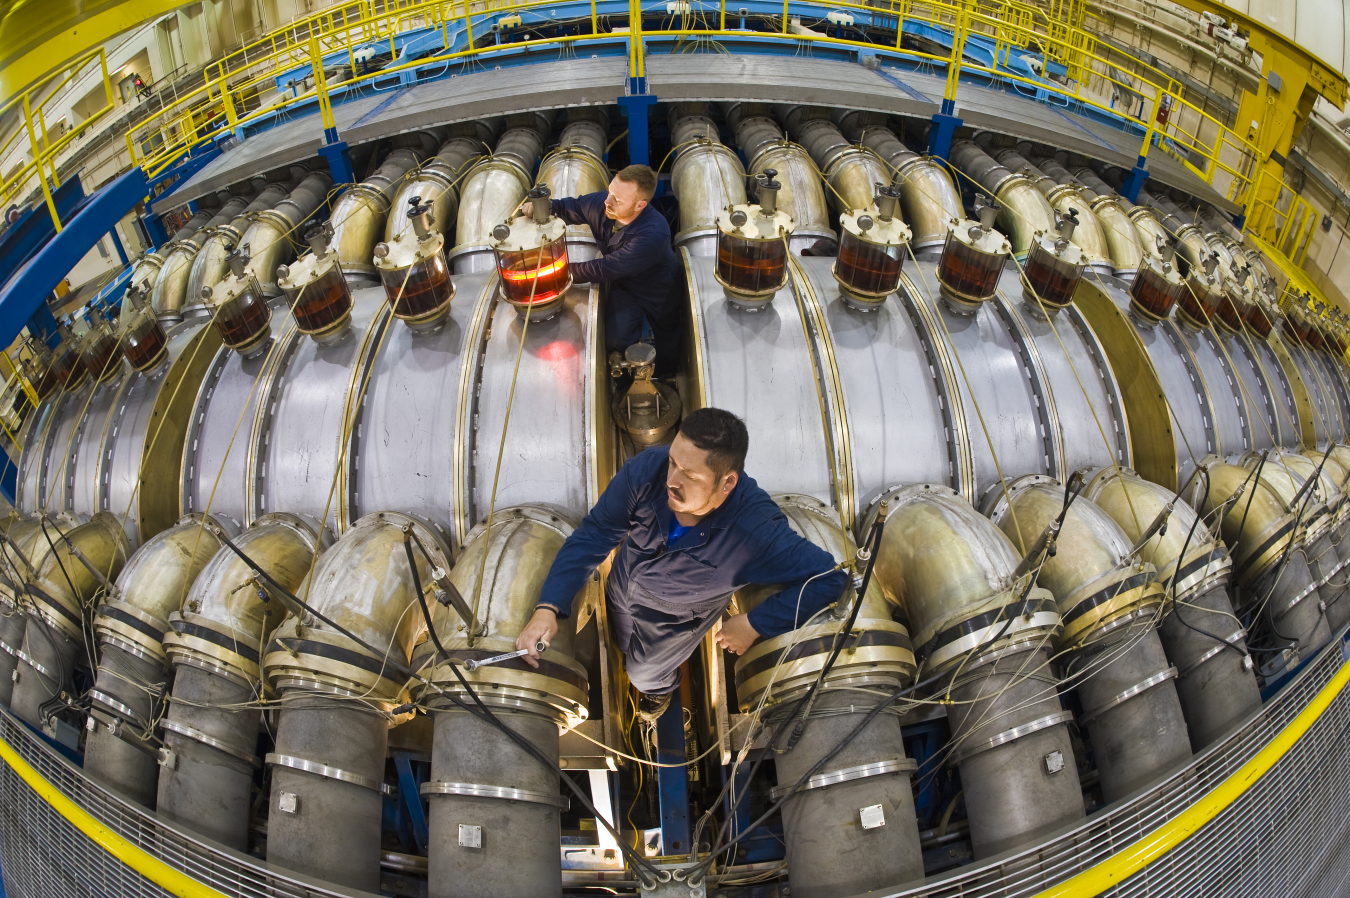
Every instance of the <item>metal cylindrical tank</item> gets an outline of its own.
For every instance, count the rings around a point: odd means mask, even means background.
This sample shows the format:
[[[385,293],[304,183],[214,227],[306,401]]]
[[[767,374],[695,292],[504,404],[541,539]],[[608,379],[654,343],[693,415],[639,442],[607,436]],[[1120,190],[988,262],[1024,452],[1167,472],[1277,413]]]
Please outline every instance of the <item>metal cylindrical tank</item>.
[[[885,125],[884,117],[866,113],[854,113],[841,115],[839,123],[846,136],[876,153],[893,172],[894,184],[900,188],[902,214],[912,233],[912,249],[920,258],[936,253],[945,241],[948,225],[952,219],[964,218],[965,214],[959,193],[941,160],[917,154],[905,147]]]
[[[955,700],[949,713],[954,738],[953,759],[960,769],[974,855],[982,859],[1083,818],[1083,800],[1066,725],[1072,718],[1041,678],[1048,675],[1047,642],[1064,628],[1054,597],[1018,571],[1018,553],[1000,530],[955,492],[937,485],[921,484],[887,491],[890,511],[873,574],[888,600],[904,608],[926,676],[951,672],[953,680],[933,687]]]
[[[1138,231],[1128,217],[1125,204],[1105,183],[1097,182],[1106,192],[1101,192],[1085,184],[1053,157],[1035,157],[1039,168],[1059,184],[1075,186],[1098,220],[1115,270],[1115,276],[1127,282],[1133,278],[1141,263],[1144,251],[1140,245]]]
[[[856,737],[785,806],[783,813],[790,879],[794,893],[809,898],[839,898],[923,877],[923,867],[909,775],[917,765],[905,756],[898,718],[882,713]],[[861,603],[850,652],[841,654],[817,692],[813,707],[828,715],[810,723],[795,746],[774,758],[780,791],[790,788],[864,719],[870,710],[858,689],[887,690],[906,686],[913,680],[914,658],[906,627],[894,621],[879,586],[873,581]],[[753,709],[770,690],[769,707],[787,708],[818,678],[849,609],[842,604],[835,615],[820,615],[799,629],[756,644],[736,661],[737,693],[743,712]],[[839,526],[835,511],[814,499],[791,495],[775,497],[794,531],[830,552],[837,562],[856,555],[856,544]],[[747,613],[776,590],[772,587],[752,587],[737,593],[737,609]],[[859,807],[882,804],[884,826],[859,827]],[[795,727],[795,720],[780,720],[777,732]],[[814,784],[850,777],[826,789]],[[807,651],[793,650],[798,644],[815,647]],[[777,665],[786,652],[789,660]]]
[[[288,191],[281,183],[271,183],[260,190],[255,198],[230,222],[210,229],[192,263],[187,282],[181,313],[184,318],[196,317],[207,311],[201,299],[204,288],[212,288],[229,273],[228,257],[237,247],[251,222],[249,215],[270,209],[277,203],[286,198]]]
[[[1232,569],[1231,557],[1211,529],[1177,494],[1137,476],[1129,469],[1103,468],[1087,474],[1084,495],[1112,517],[1132,544],[1138,545],[1160,515],[1165,515],[1166,530],[1155,533],[1140,547],[1140,559],[1154,564],[1165,593],[1165,616],[1158,629],[1165,653],[1177,672],[1175,687],[1185,717],[1192,748],[1198,752],[1261,708],[1261,696],[1245,641],[1245,631],[1235,614],[1227,591]]]
[[[1191,756],[1190,740],[1173,683],[1178,670],[1167,662],[1155,627],[1165,597],[1153,565],[1131,554],[1131,543],[1118,525],[1089,499],[1077,497],[1065,511],[1066,488],[1054,479],[1032,476],[1014,479],[1004,492],[991,494],[984,507],[990,517],[1024,554],[1062,516],[1054,553],[1040,565],[1037,583],[1055,595],[1064,625],[1058,641],[1064,667],[1074,678],[1083,713],[1079,719],[1091,737],[1103,798],[1108,803],[1126,796]]]
[[[1326,642],[1331,635],[1315,580],[1304,552],[1299,551],[1304,541],[1305,517],[1290,507],[1282,492],[1287,484],[1254,469],[1261,462],[1252,459],[1253,469],[1215,462],[1204,464],[1205,476],[1197,477],[1189,489],[1191,504],[1206,515],[1236,494],[1241,514],[1225,514],[1220,532],[1233,557],[1234,578],[1241,590],[1240,611],[1256,607],[1263,615],[1255,622],[1265,628],[1271,640],[1290,647],[1295,653],[1311,652]]]
[[[165,691],[171,670],[161,641],[169,628],[168,617],[179,608],[197,575],[221,546],[218,535],[235,536],[238,527],[231,521],[188,516],[142,545],[129,559],[116,580],[116,590],[97,610],[93,624],[100,648],[94,687],[90,693],[92,726],[86,742],[84,769],[117,791],[146,807],[154,808],[158,789],[159,761],[155,723],[160,708],[157,697]]]
[[[890,183],[892,176],[882,159],[870,149],[850,144],[824,110],[813,110],[802,107],[775,108],[775,113],[787,126],[791,135],[810,154],[830,188],[828,200],[836,214],[866,207],[870,204],[876,185]]]
[[[677,105],[670,113],[671,138],[676,158],[671,171],[671,188],[680,205],[680,229],[673,239],[676,247],[686,246],[694,255],[707,256],[716,254],[717,217],[725,208],[747,203],[746,174],[737,155],[719,141],[716,126],[705,116],[691,113]]]
[[[293,259],[295,255],[295,244],[299,242],[297,230],[326,203],[333,179],[327,172],[316,171],[309,174],[283,199],[270,209],[251,213],[251,223],[238,242],[238,248],[249,247],[250,256],[249,271],[257,277],[264,296],[269,297],[280,295],[275,273],[278,266]]]
[[[1028,251],[1033,235],[1038,231],[1047,233],[1053,230],[1057,219],[1053,208],[1030,177],[1014,173],[996,161],[972,141],[957,141],[952,147],[949,158],[955,170],[989,193],[998,203],[997,224],[1011,242],[1013,255],[1022,261]]]
[[[435,898],[486,898],[500,894],[559,895],[562,885],[556,846],[560,837],[560,812],[569,805],[560,795],[557,770],[524,752],[498,730],[451,703],[446,694],[473,701],[447,666],[441,663],[429,676],[439,691],[419,688],[418,699],[431,707],[435,725],[431,778],[421,789],[429,801],[429,894]],[[514,650],[516,637],[530,619],[551,562],[573,528],[571,523],[550,509],[526,506],[500,509],[489,527],[481,525],[471,531],[448,579],[463,597],[477,596],[471,620],[465,620],[451,608],[437,607],[432,618],[447,660],[479,659]],[[516,659],[461,674],[504,724],[534,742],[556,763],[559,730],[575,726],[588,716],[587,670],[574,660],[574,618],[565,619],[535,669]],[[437,645],[427,639],[415,651],[413,667],[421,667],[439,655]],[[463,827],[470,820],[478,828],[475,840],[466,839]]]
[[[33,569],[30,579],[28,618],[15,676],[10,710],[36,728],[45,729],[47,715],[54,709],[49,703],[63,692],[73,689],[75,656],[84,647],[83,610],[103,586],[102,578],[85,565],[80,556],[105,577],[116,578],[131,552],[121,523],[110,514],[100,513],[85,523],[67,530],[59,521],[46,518],[41,547],[32,561]]]
[[[46,549],[45,537],[41,528],[41,520],[34,515],[12,522],[4,534],[3,546],[0,550],[0,563],[4,564],[0,572],[0,703],[10,708],[16,670],[27,624],[26,595],[23,585],[41,548]]]
[[[287,609],[281,595],[228,547],[220,548],[196,577],[180,609],[169,613],[163,648],[174,670],[173,699],[161,724],[165,748],[173,754],[173,762],[160,768],[157,796],[157,811],[168,819],[240,851],[247,847],[253,774],[263,761],[255,755],[260,719],[260,656]],[[295,592],[310,574],[316,554],[332,543],[332,537],[313,520],[282,513],[265,516],[231,542],[286,590]]]
[[[557,148],[547,154],[541,162],[536,180],[536,186],[547,187],[551,196],[559,198],[578,197],[607,190],[611,179],[608,167],[603,161],[608,133],[608,118],[602,111],[596,110],[590,115],[586,115],[587,110],[570,110],[569,124],[564,128]],[[595,239],[588,225],[571,225],[567,228],[569,253],[585,246],[588,253],[595,253]]]
[[[1046,197],[1060,219],[1071,214],[1077,222],[1071,236],[1073,240],[1086,254],[1089,266],[1102,275],[1111,275],[1115,272],[1103,228],[1087,199],[1075,184],[1059,182],[1052,176],[1033,165],[1021,151],[1030,145],[1022,144],[1017,148],[995,152],[993,157],[1011,170],[1026,175]]]
[[[434,526],[391,511],[361,518],[319,558],[297,595],[321,613],[339,620],[362,644],[316,620],[301,627],[299,608],[274,631],[263,655],[263,676],[281,698],[275,750],[264,759],[272,769],[267,855],[268,861],[354,889],[378,891],[380,875],[380,825],[389,710],[406,700],[405,676],[385,662],[387,656],[406,666],[416,639],[426,628],[415,606],[414,583],[433,584],[433,571],[448,569],[452,555]],[[415,535],[419,548],[413,549],[416,579],[403,547]]]
[[[344,275],[351,281],[358,283],[371,283],[378,279],[372,256],[376,243],[380,241],[385,231],[386,220],[392,207],[391,200],[411,171],[421,163],[423,156],[419,149],[405,146],[393,150],[370,177],[346,190],[334,206],[329,222],[333,229],[332,244],[338,255]]]
[[[461,188],[454,248],[446,254],[456,274],[485,270],[494,265],[490,247],[492,229],[513,215],[532,185],[532,174],[543,150],[543,140],[536,129],[520,127],[504,132],[492,155],[474,164],[465,177]]]

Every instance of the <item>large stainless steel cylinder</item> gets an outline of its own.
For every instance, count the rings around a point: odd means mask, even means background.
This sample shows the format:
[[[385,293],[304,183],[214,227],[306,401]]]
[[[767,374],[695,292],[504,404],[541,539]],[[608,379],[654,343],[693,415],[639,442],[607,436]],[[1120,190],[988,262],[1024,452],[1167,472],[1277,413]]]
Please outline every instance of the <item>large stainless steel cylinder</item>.
[[[209,229],[202,243],[201,249],[194,258],[188,279],[181,311],[184,318],[200,315],[208,311],[200,299],[203,289],[212,288],[228,274],[228,256],[237,246],[243,233],[247,231],[252,213],[268,210],[287,196],[287,189],[279,183],[271,183],[261,189],[251,202],[227,223]]]
[[[380,888],[380,835],[383,778],[389,726],[385,714],[360,702],[302,692],[284,699],[277,727],[275,751],[266,757],[273,770],[267,842],[267,862],[351,889],[377,893]]]
[[[338,253],[343,272],[350,283],[375,283],[378,279],[373,262],[374,247],[384,233],[393,195],[399,190],[408,174],[422,161],[422,154],[416,150],[407,147],[393,150],[370,177],[345,191],[334,207],[330,219],[334,231],[330,244]]]
[[[50,549],[41,525],[43,520],[37,516],[31,516],[12,523],[4,534],[4,542],[0,557],[3,568],[0,572],[0,702],[10,708],[20,655],[24,642],[31,604],[27,596],[27,582],[35,564]],[[65,515],[58,515],[57,520],[61,527],[68,529],[79,523]]]
[[[1139,557],[1155,566],[1166,593],[1165,616],[1158,630],[1167,658],[1178,671],[1175,682],[1193,748],[1197,752],[1259,709],[1262,701],[1242,629],[1227,593],[1232,564],[1227,552],[1205,521],[1198,521],[1196,512],[1173,492],[1137,476],[1127,469],[1105,468],[1088,473],[1084,494],[1111,516],[1132,543],[1138,545],[1148,527],[1166,511],[1167,528],[1143,543]]]
[[[490,247],[492,229],[512,216],[532,185],[531,176],[543,150],[543,140],[536,128],[516,127],[503,133],[491,157],[478,161],[465,177],[461,188],[454,248],[447,256],[457,274],[489,270],[495,264]]]
[[[326,201],[328,192],[332,185],[332,177],[326,172],[315,171],[309,174],[282,200],[270,209],[252,213],[252,222],[239,241],[239,247],[248,246],[250,255],[248,267],[258,279],[266,296],[275,296],[281,293],[276,284],[276,267],[294,259],[296,246],[304,236],[297,231]]]
[[[952,759],[960,769],[974,857],[983,858],[1013,849],[1084,817],[1084,805],[1072,747],[1066,725],[1073,716],[1062,708],[1049,676],[1049,649],[1022,646],[1007,652],[990,652],[964,666],[965,674],[951,689]]]
[[[114,580],[131,554],[123,527],[111,514],[99,513],[87,523],[68,530],[52,519],[46,520],[43,541],[46,547],[33,562],[29,593],[32,601],[12,699],[13,711],[34,726],[43,727],[47,713],[56,709],[46,704],[73,686],[75,652],[86,649],[83,617],[86,605],[103,589],[103,579]]]
[[[1084,723],[1092,741],[1103,797],[1108,803],[1124,797],[1191,756],[1190,745],[1181,707],[1171,681],[1178,671],[1167,663],[1155,629],[1164,597],[1153,565],[1130,555],[1131,544],[1121,528],[1089,499],[1080,497],[1064,511],[1065,487],[1049,478],[1025,477],[1011,481],[1005,494],[994,494],[989,510],[991,517],[1024,553],[1063,514],[1054,554],[1044,559],[1036,582],[1054,593],[1065,625],[1057,647],[1070,653],[1063,665],[1076,679]]]
[[[407,665],[415,641],[425,628],[415,607],[417,586],[435,583],[433,572],[449,569],[451,554],[436,526],[393,512],[371,514],[359,520],[319,558],[299,595],[320,613],[338,621],[356,640],[318,620],[312,625],[293,614],[273,632],[263,657],[264,677],[281,698],[276,750],[264,759],[273,768],[267,851],[269,861],[355,889],[379,889],[382,786],[390,710],[404,701],[406,677],[386,659]],[[404,543],[411,540],[416,571],[411,569]]]
[[[685,113],[683,107],[676,107],[671,114],[671,133],[676,157],[671,172],[671,188],[680,205],[680,229],[673,239],[676,246],[687,246],[690,252],[700,256],[715,254],[718,214],[727,207],[746,203],[745,172],[737,155],[719,142],[716,126],[704,116]]]

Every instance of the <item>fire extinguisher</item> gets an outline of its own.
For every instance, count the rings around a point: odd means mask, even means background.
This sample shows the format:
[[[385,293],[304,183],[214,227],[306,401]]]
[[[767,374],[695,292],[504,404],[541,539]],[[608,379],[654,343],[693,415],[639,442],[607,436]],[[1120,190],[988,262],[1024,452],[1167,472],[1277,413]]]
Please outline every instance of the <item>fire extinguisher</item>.
[[[1173,98],[1169,95],[1164,95],[1159,104],[1157,115],[1157,122],[1159,126],[1165,126],[1167,122],[1169,114],[1173,104]]]

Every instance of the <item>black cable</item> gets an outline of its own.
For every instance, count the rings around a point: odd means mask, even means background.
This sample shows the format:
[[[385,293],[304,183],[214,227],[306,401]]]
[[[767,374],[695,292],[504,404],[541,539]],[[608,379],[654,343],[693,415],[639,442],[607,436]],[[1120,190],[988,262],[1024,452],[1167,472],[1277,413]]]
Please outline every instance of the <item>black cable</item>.
[[[469,694],[480,712],[477,716],[499,729],[519,747],[549,768],[558,770],[560,779],[581,801],[594,818],[599,820],[615,838],[616,842],[636,868],[639,863],[655,876],[659,873],[654,866],[628,847],[617,829],[597,811],[589,798],[566,774],[557,762],[531,741],[508,727],[493,714],[464,677],[457,664],[446,657],[447,662],[459,683]],[[405,533],[405,546],[416,598],[430,629],[431,638],[438,651],[438,658],[445,658],[446,653],[435,632],[423,592],[420,576],[411,552],[411,545]],[[451,693],[445,692],[419,676],[412,674],[464,710],[473,714],[473,710]]]
[[[559,772],[561,781],[569,787],[590,813],[603,823],[616,838],[619,848],[635,866],[641,866],[653,875],[659,873],[653,865],[628,847],[617,831],[595,809],[588,796],[540,749],[527,739],[507,727],[488,710],[471,686],[465,681],[455,662],[448,662],[452,670],[479,707],[474,708],[455,695],[444,691],[387,653],[381,653],[356,635],[317,610],[287,589],[242,551],[225,534],[219,533],[219,540],[251,569],[263,578],[285,597],[326,625],[376,656],[383,655],[387,664],[406,677],[419,681],[449,700],[461,709],[483,719],[500,730],[523,749]],[[415,589],[420,605],[426,603],[421,592],[420,577],[414,564],[412,568]]]
[[[39,523],[51,551],[52,556],[57,562],[75,600],[79,603],[82,620],[86,609],[78,595],[78,591],[69,575],[47,530],[45,515],[39,517]],[[94,656],[97,652],[91,651],[88,639],[88,627],[82,626],[82,632],[81,645],[85,652],[91,671],[97,671],[97,662]],[[67,544],[71,545],[69,538],[57,527],[58,533]],[[73,671],[71,678],[73,684]],[[72,556],[74,551],[72,545]]]
[[[721,854],[733,847],[776,812],[821,768],[852,742],[880,713],[900,698],[932,684],[948,675],[946,670],[908,687],[898,688],[874,707],[862,721],[829,752],[821,757],[812,767],[805,771],[795,784],[763,814],[740,833],[693,867],[688,879],[692,884],[696,884]]]
[[[446,651],[439,639],[428,607],[422,594],[422,589],[416,564],[413,556],[411,541],[406,530],[403,543],[408,564],[414,580],[414,584],[419,606],[429,633],[430,638],[438,653],[438,657],[446,655]]]
[[[1269,450],[1263,450],[1258,464],[1252,473],[1243,483],[1253,482],[1258,485],[1260,475],[1269,454]],[[1239,538],[1243,531],[1251,505],[1254,500],[1256,492],[1254,487],[1249,498],[1239,525],[1238,532]]]
[[[1189,629],[1208,637],[1244,656],[1244,652],[1228,641],[1217,636],[1186,621],[1181,612],[1181,604],[1176,597],[1180,576],[1180,569],[1190,542],[1201,519],[1201,515],[1197,513],[1184,541],[1180,552],[1177,557],[1177,571],[1173,574],[1171,586],[1173,612],[1181,623]],[[1198,473],[1203,473],[1205,480],[1205,489],[1198,508],[1203,509],[1207,503],[1211,488],[1211,478],[1206,468],[1201,468]]]
[[[794,710],[794,716],[804,703],[805,709],[788,741],[787,750],[792,750],[803,735],[809,715],[819,690],[836,661],[856,623],[872,575],[887,517],[887,506],[883,502],[878,515],[871,526],[865,548],[868,553],[863,577],[845,625],[836,630],[831,653],[822,669]]]
[[[1300,644],[1300,640],[1291,638],[1280,632],[1275,622],[1275,616],[1270,606],[1269,599],[1283,574],[1295,546],[1295,538],[1298,534],[1302,517],[1313,494],[1312,488],[1299,491],[1304,494],[1294,518],[1290,540],[1279,558],[1267,597],[1265,611],[1270,628],[1276,637],[1289,643],[1295,648]],[[1329,455],[1324,453],[1322,461],[1318,466],[1309,482],[1313,479],[1319,478],[1324,465]],[[1325,611],[1320,612],[1324,617]]]

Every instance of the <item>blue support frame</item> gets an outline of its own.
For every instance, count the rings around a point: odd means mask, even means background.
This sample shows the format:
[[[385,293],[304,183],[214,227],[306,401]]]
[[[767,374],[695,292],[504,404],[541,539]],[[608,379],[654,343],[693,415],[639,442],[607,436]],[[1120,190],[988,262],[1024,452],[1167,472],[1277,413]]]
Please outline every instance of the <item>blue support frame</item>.
[[[630,93],[617,98],[618,105],[625,110],[628,120],[628,140],[630,164],[650,165],[649,110],[659,101],[656,95],[646,93],[645,78],[630,78]]]
[[[678,689],[673,695],[669,706],[657,722],[658,763],[681,765],[658,768],[658,786],[661,821],[663,852],[667,855],[689,854],[690,850],[691,832],[689,810],[688,771],[683,765],[686,760],[683,708]]]
[[[36,203],[25,212],[0,236],[0,284],[7,280],[48,240],[57,232],[45,203]],[[70,178],[53,192],[53,202],[62,221],[68,221],[86,198],[78,175]]]
[[[940,111],[933,116],[929,137],[928,155],[947,159],[956,130],[963,125],[963,120],[953,114],[955,107],[954,100],[944,99],[941,104]]]
[[[395,750],[393,758],[398,777],[399,793],[418,848],[422,853],[426,854],[429,838],[429,825],[420,792],[421,783],[412,768],[412,760],[419,756]]]
[[[146,197],[149,185],[144,172],[137,167],[117,178],[110,185],[94,194],[66,224],[62,231],[51,238],[0,288],[0,343],[7,346],[32,319],[39,326],[44,313],[54,332],[55,328],[46,300],[79,260],[132,208]]]
[[[1136,164],[1122,184],[1120,194],[1131,203],[1136,203],[1139,193],[1148,177],[1148,172],[1146,168],[1146,156],[1140,155]]]
[[[329,137],[331,131],[331,138],[319,147],[319,153],[327,160],[334,185],[355,183],[355,177],[347,143],[337,139],[336,129],[325,129],[325,138]]]

